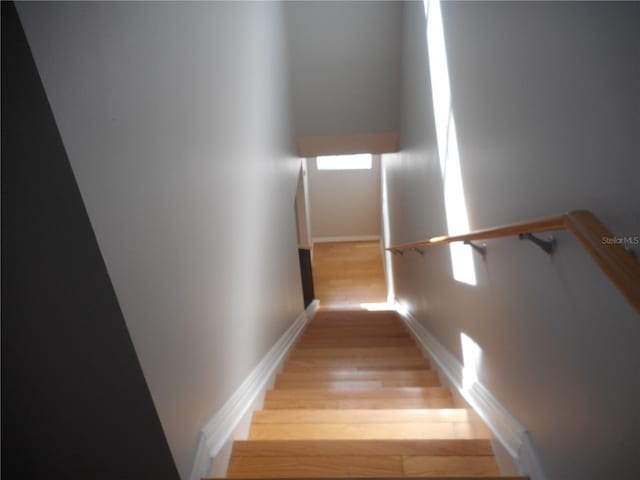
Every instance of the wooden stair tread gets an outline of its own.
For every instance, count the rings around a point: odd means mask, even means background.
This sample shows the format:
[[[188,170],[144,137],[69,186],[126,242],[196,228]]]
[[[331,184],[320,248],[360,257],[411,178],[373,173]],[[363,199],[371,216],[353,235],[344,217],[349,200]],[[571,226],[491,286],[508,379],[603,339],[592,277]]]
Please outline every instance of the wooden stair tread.
[[[307,334],[311,332],[321,334],[333,333],[366,335],[367,336],[382,334],[393,333],[397,332],[400,333],[408,334],[408,331],[402,322],[396,322],[384,324],[375,324],[365,323],[355,324],[327,325],[315,324],[312,320],[306,327],[303,334]]]
[[[262,478],[299,476],[318,477],[333,476],[337,477],[364,476],[371,475],[384,477],[394,476],[455,475],[500,475],[494,456],[402,456],[396,455],[340,456],[298,456],[287,457],[231,457],[228,473],[229,478],[240,476],[254,476]]]
[[[367,321],[367,319],[363,317],[355,317],[350,319],[342,320],[335,319],[313,320],[307,325],[307,329],[326,329],[352,327],[388,327],[400,329],[405,329],[404,324],[400,319],[392,317],[383,317],[375,319],[372,321]]]
[[[483,456],[489,456],[494,455],[489,439],[437,439],[433,440],[295,440],[250,440],[234,442],[232,456],[293,456],[297,455],[312,456],[321,455],[338,456],[342,455],[351,456],[364,456],[382,453],[386,455],[415,456],[436,456],[447,455],[464,456],[468,455]]]
[[[443,475],[429,475],[427,476],[414,476],[413,479],[428,480],[477,480],[478,476]],[[486,476],[482,475],[482,480],[529,480],[529,477],[525,476],[501,475],[492,475]],[[407,477],[402,476],[376,477],[366,476],[368,477],[356,476],[350,476],[349,480],[406,480]],[[269,477],[273,480],[281,479],[294,480],[311,480],[311,477],[299,476],[294,476],[290,477]],[[247,477],[235,476],[235,480],[258,480],[258,477]],[[337,477],[313,477],[313,480],[335,480]],[[223,480],[230,477],[206,477],[201,480]]]
[[[324,399],[363,399],[386,398],[450,398],[450,390],[445,387],[398,387],[379,390],[368,390],[340,391],[316,389],[268,390],[266,393],[266,398],[275,399],[294,399],[301,398]]]
[[[319,389],[345,390],[380,389],[388,388],[409,387],[426,387],[439,385],[438,379],[426,380],[392,380],[346,380],[324,381],[315,380],[309,381],[296,380],[284,381],[277,379],[275,386],[276,389]]]
[[[416,439],[459,439],[488,438],[488,435],[478,435],[470,423],[455,422],[413,423],[395,423],[345,424],[340,423],[306,424],[297,423],[289,424],[255,424],[250,427],[249,440],[336,440],[374,440],[395,439],[399,440]]]
[[[315,337],[315,338],[350,337],[374,337],[378,336],[389,337],[409,337],[408,331],[401,325],[354,325],[334,327],[315,327],[311,324],[303,333],[302,338]]]
[[[340,318],[339,316],[315,318],[308,324],[318,328],[329,328],[339,326],[377,325],[403,326],[403,322],[394,315],[387,315],[374,318],[369,318],[366,316],[352,316]]]
[[[404,475],[408,477],[431,475],[450,475],[448,474],[481,476],[490,475],[499,475],[500,473],[497,463],[494,456],[405,456],[403,459],[403,465]]]
[[[380,369],[369,369],[364,371],[351,369],[327,367],[328,368],[316,368],[312,370],[306,370],[303,372],[284,372],[278,375],[278,379],[303,380],[302,379],[327,381],[334,380],[389,380],[393,379],[422,380],[433,378],[438,378],[437,372],[429,369],[411,369],[407,370],[397,369],[392,370]]]
[[[362,311],[347,312],[341,311],[318,311],[310,323],[311,324],[324,326],[339,325],[337,326],[345,325],[362,324],[371,325],[392,323],[395,324],[402,324],[402,320],[398,316],[396,312],[390,311],[376,311],[378,312]]]
[[[320,306],[314,318],[321,318],[330,317],[338,315],[349,316],[356,316],[360,315],[373,317],[390,315],[394,316],[398,313],[394,310],[367,310],[360,308],[332,308],[325,306]]]
[[[305,330],[276,380],[274,388],[266,392],[262,411],[254,411],[248,439],[234,442],[228,468],[228,478],[336,479],[343,478],[374,480],[378,478],[467,479],[473,478],[523,480],[522,476],[501,476],[492,449],[489,430],[465,409],[454,408],[450,389],[439,385],[438,373],[429,369],[429,363],[395,312],[334,311],[330,310],[317,313]]]
[[[291,353],[290,358],[302,358],[319,357],[323,358],[346,357],[357,357],[361,356],[370,357],[379,356],[383,357],[396,356],[414,356],[418,355],[423,356],[421,351],[415,346],[387,347],[363,347],[341,348],[313,348],[297,350]]]
[[[284,382],[276,379],[275,388],[278,389],[312,389],[335,390],[363,390],[381,389],[392,385],[386,384],[382,381],[370,380],[340,381],[302,381],[298,380],[294,381]],[[396,382],[393,386],[420,386],[415,384],[407,385],[405,380],[401,385]]]
[[[407,367],[408,368],[412,367],[429,368],[429,361],[425,358],[421,356],[409,357],[403,357],[391,356],[389,357],[330,358],[315,358],[291,359],[286,362],[284,368],[285,372],[288,368],[299,367],[297,368],[333,367],[350,368],[357,367],[376,367],[380,369],[389,368]]]
[[[382,365],[370,364],[354,362],[352,365],[348,365],[343,367],[339,367],[339,369],[356,373],[357,372],[366,372],[383,370],[391,372],[398,370],[402,371],[413,370],[420,371],[429,370],[430,365],[423,363],[419,363],[413,364],[409,362],[394,365],[392,364]],[[321,372],[329,370],[336,370],[335,366],[328,365],[320,366],[307,366],[296,364],[284,366],[282,373],[286,373]]]
[[[342,337],[333,338],[327,337],[315,337],[311,336],[307,337],[302,336],[296,345],[296,349],[313,348],[325,348],[323,347],[334,348],[371,347],[398,346],[414,346],[415,342],[408,334],[407,336],[387,337],[382,336]]]
[[[376,455],[362,456],[326,456],[256,457],[237,457],[232,455],[230,460],[227,474],[230,479],[239,476],[254,476],[260,478],[305,476],[306,477],[323,477],[327,476],[339,478],[353,476],[403,476],[402,457],[398,456],[380,456]]]
[[[354,369],[346,370],[314,368],[311,372],[308,368],[304,372],[289,370],[276,376],[275,388],[346,388],[350,385],[357,389],[369,383],[373,388],[435,386],[440,385],[438,374],[434,371],[423,369],[406,370],[398,369],[390,369],[382,370],[376,369],[358,370]]]
[[[341,423],[345,424],[352,423],[358,424],[377,423],[382,423],[439,422],[449,423],[454,422],[468,422],[470,418],[469,413],[466,409],[398,409],[376,410],[357,409],[323,410],[261,410],[253,413],[252,424],[285,423],[289,424],[298,423],[310,424],[315,423]]]
[[[337,365],[343,361],[347,362],[351,360],[369,360],[380,361],[389,360],[393,362],[411,361],[415,359],[426,360],[426,357],[417,349],[414,351],[409,351],[402,354],[398,354],[392,353],[387,355],[374,352],[368,353],[364,350],[359,353],[339,353],[323,355],[313,355],[309,356],[302,354],[303,355],[292,354],[287,361],[306,362],[330,362]]]
[[[264,409],[372,409],[419,409],[442,408],[454,408],[452,398],[423,398],[385,398],[363,399],[315,399],[311,398],[293,399],[266,399],[264,405]]]

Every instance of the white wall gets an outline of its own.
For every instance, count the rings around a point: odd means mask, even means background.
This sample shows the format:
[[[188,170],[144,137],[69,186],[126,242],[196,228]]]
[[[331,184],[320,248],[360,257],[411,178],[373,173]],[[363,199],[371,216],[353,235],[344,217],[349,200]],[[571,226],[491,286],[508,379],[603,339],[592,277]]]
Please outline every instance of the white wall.
[[[309,159],[308,166],[309,193],[312,235],[314,241],[336,237],[368,237],[381,236],[380,164],[380,155],[374,155],[371,170],[318,170],[315,158]]]
[[[311,232],[310,208],[308,176],[308,162],[306,158],[302,158],[296,193],[296,223],[298,234],[298,245],[311,246],[313,242]]]
[[[309,2],[286,2],[286,10],[290,55],[295,126],[297,135],[327,135],[397,131],[399,110],[401,2],[342,1],[338,2],[313,1]]]
[[[181,476],[187,477],[198,430],[216,412],[303,308],[296,245],[294,202],[300,160],[293,157],[293,138],[290,131],[283,17],[279,3],[101,3],[22,3],[17,6],[24,27],[147,381]]]
[[[453,106],[470,227],[476,229],[583,208],[592,210],[618,235],[640,235],[640,168],[638,144],[640,67],[639,4],[595,3],[444,2],[443,13]],[[486,262],[474,255],[478,284],[472,286],[453,281],[448,247],[431,247],[423,258],[414,254],[393,257],[397,297],[461,361],[460,332],[464,332],[478,343],[483,352],[480,379],[529,430],[550,479],[640,478],[639,431],[640,388],[637,372],[640,365],[640,318],[572,237],[565,232],[557,234],[558,252],[550,258],[532,244],[512,238],[489,240]],[[393,244],[447,233],[427,57],[424,10],[420,1],[405,4],[404,26],[401,154],[386,164]]]

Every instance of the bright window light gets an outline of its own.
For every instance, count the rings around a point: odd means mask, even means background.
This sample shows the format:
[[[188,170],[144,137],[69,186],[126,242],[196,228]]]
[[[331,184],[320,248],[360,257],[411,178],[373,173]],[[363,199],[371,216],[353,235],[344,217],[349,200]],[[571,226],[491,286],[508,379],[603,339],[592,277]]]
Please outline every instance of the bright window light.
[[[366,170],[372,168],[372,154],[354,154],[351,155],[320,156],[316,158],[318,170]]]

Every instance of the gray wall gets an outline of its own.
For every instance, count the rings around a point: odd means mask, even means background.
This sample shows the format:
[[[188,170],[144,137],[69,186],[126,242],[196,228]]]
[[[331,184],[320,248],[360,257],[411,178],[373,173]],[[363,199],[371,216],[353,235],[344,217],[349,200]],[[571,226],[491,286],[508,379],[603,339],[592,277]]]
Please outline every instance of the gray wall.
[[[287,27],[289,42],[295,124],[297,135],[327,135],[397,131],[398,127],[400,70],[399,65],[400,56],[401,2],[384,2],[356,1],[316,2],[286,2]]]
[[[300,161],[292,156],[293,144],[289,121],[283,16],[280,3],[92,3],[20,3],[18,10],[119,302],[178,469],[184,479],[188,474],[198,429],[219,409],[302,309],[293,204]]]
[[[372,236],[381,235],[380,180],[380,156],[374,154],[371,170],[317,170],[316,158],[308,159],[308,178],[312,235],[314,240],[323,237],[339,237]]]
[[[581,208],[590,209],[618,235],[640,235],[639,93],[640,78],[639,3],[534,3],[446,2],[442,9],[463,179],[472,230]],[[393,256],[397,297],[461,361],[460,332],[470,335],[483,351],[480,379],[530,431],[550,480],[617,478],[631,479],[640,477],[639,416],[640,318],[570,235],[558,232],[558,251],[550,258],[534,245],[509,238],[487,241],[489,250],[485,263],[476,256],[477,287],[453,281],[448,247],[431,247],[423,259],[417,255]],[[434,126],[425,37],[425,18],[421,1],[405,5],[404,25],[401,154],[387,163],[392,243],[445,234],[446,230],[442,184]]]

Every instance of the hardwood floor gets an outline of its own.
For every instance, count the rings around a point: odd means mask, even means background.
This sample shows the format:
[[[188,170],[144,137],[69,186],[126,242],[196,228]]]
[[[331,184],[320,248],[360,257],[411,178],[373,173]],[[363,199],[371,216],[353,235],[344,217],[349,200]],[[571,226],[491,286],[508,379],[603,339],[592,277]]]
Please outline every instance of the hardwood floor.
[[[359,307],[361,303],[382,303],[387,301],[384,273],[382,261],[381,246],[379,241],[363,242],[315,243],[313,250],[313,263],[312,267],[315,293],[321,307],[340,308]]]
[[[227,473],[228,478],[296,478],[300,479],[317,478],[336,479],[348,477],[390,478],[414,477],[425,480],[446,477],[460,480],[473,478],[525,480],[525,477],[501,476],[490,442],[490,433],[484,424],[479,425],[472,412],[455,407],[449,389],[441,386],[437,375],[415,344],[394,312],[380,312],[323,310],[316,313],[275,381],[275,387],[266,393],[263,409],[253,413],[248,440],[234,442]],[[381,340],[403,340],[402,344],[379,344]]]

